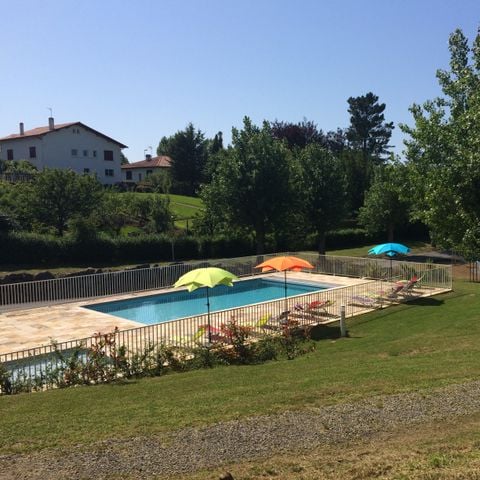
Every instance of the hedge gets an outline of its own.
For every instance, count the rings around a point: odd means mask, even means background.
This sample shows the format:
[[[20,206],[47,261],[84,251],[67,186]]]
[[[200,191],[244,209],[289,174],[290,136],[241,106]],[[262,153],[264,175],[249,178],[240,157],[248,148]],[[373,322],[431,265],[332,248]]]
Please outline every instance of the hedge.
[[[154,234],[135,237],[100,237],[82,241],[75,240],[70,237],[60,237],[20,232],[0,234],[0,264],[6,265],[37,266],[85,265],[90,264],[105,265],[127,263],[149,263],[207,258],[229,258],[255,254],[255,243],[253,237],[229,237],[225,236],[209,237],[199,237],[183,236],[174,239],[172,253],[172,240],[170,236]],[[328,233],[326,241],[327,249],[340,249],[385,242],[386,238],[381,235],[371,235],[359,228],[347,228]],[[281,250],[315,250],[317,246],[315,237],[310,235],[297,239],[295,247]],[[421,229],[417,226],[407,235],[403,236],[404,240],[425,239]],[[269,236],[266,247],[267,253],[280,250]]]

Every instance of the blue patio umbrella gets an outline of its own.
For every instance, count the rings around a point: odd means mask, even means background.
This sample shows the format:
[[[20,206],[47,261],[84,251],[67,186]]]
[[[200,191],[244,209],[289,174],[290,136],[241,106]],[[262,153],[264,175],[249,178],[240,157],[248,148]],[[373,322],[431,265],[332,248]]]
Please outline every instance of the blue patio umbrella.
[[[373,255],[378,255],[385,254],[390,257],[396,256],[397,254],[404,255],[410,252],[410,248],[402,244],[396,243],[387,243],[378,245],[369,250],[368,254]]]
[[[404,255],[410,252],[410,248],[402,244],[396,243],[386,243],[377,245],[369,250],[368,255],[380,255],[384,254],[390,257],[390,278],[392,275],[392,257],[399,255]]]

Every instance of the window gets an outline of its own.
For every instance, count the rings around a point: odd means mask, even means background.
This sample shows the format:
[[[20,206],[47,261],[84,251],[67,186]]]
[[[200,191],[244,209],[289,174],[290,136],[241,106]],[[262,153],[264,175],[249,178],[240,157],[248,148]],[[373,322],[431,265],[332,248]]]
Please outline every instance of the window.
[[[83,155],[84,157],[88,157],[88,150],[83,150]]]
[[[97,157],[97,152],[98,151],[94,150],[93,150],[92,154],[93,152],[93,157]]]
[[[90,173],[90,169],[88,168],[84,168],[83,172],[84,174],[88,174]]]
[[[114,170],[112,169],[105,169],[105,176],[113,177],[114,175]]]
[[[107,161],[113,161],[113,151],[109,150],[104,150],[104,160]]]
[[[78,154],[78,150],[76,149],[72,149],[71,151],[71,155],[73,156],[77,156]]]
[[[127,172],[126,170],[126,180],[132,180],[132,171],[128,170]]]
[[[138,180],[141,181],[142,179],[142,175],[140,172],[138,175]]]
[[[148,176],[152,174],[152,170],[147,170],[146,172],[146,176]]]
[[[7,160],[13,160],[13,149],[7,149]]]
[[[29,147],[29,158],[31,159],[36,158],[36,147],[32,146],[34,147]]]

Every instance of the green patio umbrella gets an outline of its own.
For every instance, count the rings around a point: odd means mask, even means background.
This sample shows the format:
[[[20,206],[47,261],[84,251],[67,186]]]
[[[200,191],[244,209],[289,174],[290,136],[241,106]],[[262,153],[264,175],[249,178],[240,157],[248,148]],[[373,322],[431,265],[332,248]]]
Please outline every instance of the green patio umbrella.
[[[208,335],[209,343],[211,343],[210,311],[209,289],[219,285],[233,286],[232,280],[238,280],[238,277],[228,271],[214,267],[208,267],[206,268],[199,268],[188,272],[180,277],[174,285],[175,288],[186,286],[189,292],[196,290],[197,288],[206,287],[207,309]]]

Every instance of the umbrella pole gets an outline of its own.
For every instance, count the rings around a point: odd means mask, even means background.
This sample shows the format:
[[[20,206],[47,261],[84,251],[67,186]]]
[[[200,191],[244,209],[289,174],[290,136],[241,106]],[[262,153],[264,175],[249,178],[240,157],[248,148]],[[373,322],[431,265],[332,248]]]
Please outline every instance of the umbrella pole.
[[[207,298],[207,315],[208,335],[208,340],[209,346],[211,343],[211,335],[210,316],[210,311],[209,292],[209,288],[210,287],[206,286]]]
[[[286,312],[288,308],[287,293],[287,273],[285,269],[284,274],[284,280],[285,298],[285,312]]]
[[[393,274],[392,265],[392,258],[390,255],[390,281],[392,281]]]

